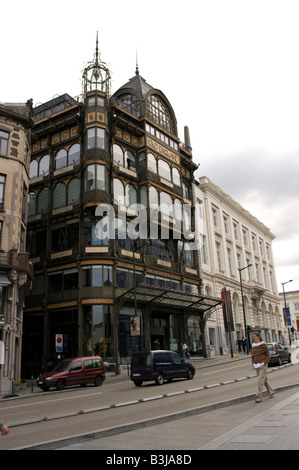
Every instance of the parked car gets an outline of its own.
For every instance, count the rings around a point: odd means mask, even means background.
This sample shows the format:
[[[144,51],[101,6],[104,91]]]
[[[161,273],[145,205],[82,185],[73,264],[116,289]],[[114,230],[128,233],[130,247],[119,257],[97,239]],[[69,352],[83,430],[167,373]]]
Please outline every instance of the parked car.
[[[179,378],[192,379],[195,374],[195,368],[193,364],[180,357],[178,354],[172,351],[164,350],[157,350],[153,351],[147,351],[136,353],[132,356],[131,364],[130,377],[136,386],[141,386],[144,381],[155,381],[157,385],[162,385],[165,380],[171,381],[172,379]]]
[[[281,343],[274,342],[272,343],[267,343],[269,349],[270,355],[270,360],[268,365],[281,365],[282,362],[291,362],[291,355],[287,347],[281,344]]]
[[[87,357],[74,358],[62,360],[54,367],[53,371],[42,374],[37,378],[37,384],[42,390],[47,391],[52,387],[54,387],[58,390],[63,390],[66,386],[79,385],[84,386],[89,383],[94,383],[95,386],[101,386],[106,377],[104,364],[102,358],[97,356]]]

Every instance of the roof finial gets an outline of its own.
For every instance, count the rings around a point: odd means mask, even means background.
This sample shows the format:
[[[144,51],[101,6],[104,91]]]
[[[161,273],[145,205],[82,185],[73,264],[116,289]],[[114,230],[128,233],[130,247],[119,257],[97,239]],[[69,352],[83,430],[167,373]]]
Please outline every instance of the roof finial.
[[[96,65],[98,65],[99,61],[99,56],[98,41],[98,32],[97,30],[96,39],[96,46],[95,61]]]
[[[139,75],[138,60],[137,47],[136,50],[136,69],[135,74],[138,75]]]

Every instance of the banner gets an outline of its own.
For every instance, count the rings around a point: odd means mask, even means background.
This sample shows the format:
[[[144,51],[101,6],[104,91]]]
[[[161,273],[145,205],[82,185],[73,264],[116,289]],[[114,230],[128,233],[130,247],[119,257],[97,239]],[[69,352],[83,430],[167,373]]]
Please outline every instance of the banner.
[[[222,303],[223,315],[224,320],[225,330],[229,332],[234,331],[234,325],[232,308],[230,291],[228,291],[224,288],[221,292],[221,297],[223,301]]]
[[[287,308],[283,308],[283,314],[285,323],[285,327],[288,328],[292,328],[291,316],[289,307],[285,307]]]

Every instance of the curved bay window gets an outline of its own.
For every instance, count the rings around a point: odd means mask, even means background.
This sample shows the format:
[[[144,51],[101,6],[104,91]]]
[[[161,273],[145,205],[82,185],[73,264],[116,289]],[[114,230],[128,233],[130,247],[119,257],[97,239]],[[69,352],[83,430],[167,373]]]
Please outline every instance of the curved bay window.
[[[99,220],[90,216],[86,216],[84,220],[84,246],[109,246],[109,241],[107,227],[99,224]]]
[[[94,148],[101,149],[105,150],[105,131],[103,128],[97,127],[87,128],[87,149],[96,149]]]
[[[94,265],[90,266],[83,266],[83,286],[92,286],[103,287],[103,286],[107,287],[112,286],[112,266],[102,265]]]
[[[91,164],[86,167],[85,188],[86,191],[94,190],[96,189],[101,190],[105,190],[106,184],[106,168],[104,165],[98,164]]]

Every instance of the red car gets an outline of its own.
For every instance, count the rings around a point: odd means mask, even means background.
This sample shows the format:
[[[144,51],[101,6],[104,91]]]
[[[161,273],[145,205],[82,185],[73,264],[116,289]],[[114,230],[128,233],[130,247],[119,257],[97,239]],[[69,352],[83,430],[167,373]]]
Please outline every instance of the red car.
[[[104,364],[102,358],[97,356],[93,356],[91,357],[84,357],[61,360],[55,367],[53,371],[42,374],[37,378],[37,384],[42,390],[47,391],[52,387],[56,388],[58,390],[63,390],[66,386],[79,385],[84,386],[90,383],[94,383],[95,386],[101,386],[106,377]]]

